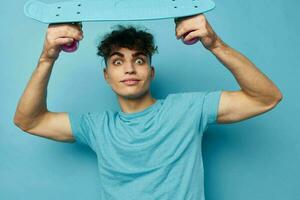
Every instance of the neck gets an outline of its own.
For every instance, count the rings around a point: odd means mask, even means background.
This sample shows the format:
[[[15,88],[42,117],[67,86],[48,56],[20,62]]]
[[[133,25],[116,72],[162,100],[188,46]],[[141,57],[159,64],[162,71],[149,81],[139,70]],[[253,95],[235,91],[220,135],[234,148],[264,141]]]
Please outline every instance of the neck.
[[[132,113],[141,111],[145,109],[150,106],[156,102],[156,99],[152,97],[150,91],[139,97],[134,99],[126,98],[123,97],[118,95],[118,99],[122,112],[128,113]]]

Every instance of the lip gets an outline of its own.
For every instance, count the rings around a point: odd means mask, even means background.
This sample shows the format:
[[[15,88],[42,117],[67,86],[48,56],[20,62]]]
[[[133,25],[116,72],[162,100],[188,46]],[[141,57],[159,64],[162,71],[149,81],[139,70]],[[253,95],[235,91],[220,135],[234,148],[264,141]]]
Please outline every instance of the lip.
[[[131,81],[140,81],[138,79],[134,78],[128,78],[130,79],[125,79],[120,82]]]
[[[122,81],[124,84],[130,86],[130,85],[134,85],[138,84],[139,80],[134,79],[136,80],[132,79],[130,80]]]

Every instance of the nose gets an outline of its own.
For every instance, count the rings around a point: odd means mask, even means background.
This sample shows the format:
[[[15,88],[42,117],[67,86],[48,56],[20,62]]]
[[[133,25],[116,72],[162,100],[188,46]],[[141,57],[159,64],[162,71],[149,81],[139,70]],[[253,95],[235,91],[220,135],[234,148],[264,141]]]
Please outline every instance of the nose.
[[[135,73],[136,72],[135,69],[134,65],[131,63],[126,64],[124,66],[124,70],[125,74],[128,73]]]

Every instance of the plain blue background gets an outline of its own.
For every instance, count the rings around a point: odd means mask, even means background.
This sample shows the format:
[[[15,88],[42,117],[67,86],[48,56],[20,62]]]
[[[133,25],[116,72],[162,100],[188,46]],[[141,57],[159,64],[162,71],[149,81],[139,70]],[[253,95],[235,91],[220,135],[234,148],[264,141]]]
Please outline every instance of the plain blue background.
[[[217,0],[215,9],[205,15],[216,32],[226,43],[244,54],[279,87],[284,97],[280,104],[271,111],[250,119],[237,123],[211,126],[203,136],[203,151],[205,174],[206,200],[269,200],[296,199],[300,197],[299,184],[300,176],[299,172],[300,166],[299,89],[298,80],[300,73],[299,62],[300,30],[298,13],[300,5],[299,1],[267,0],[255,0],[249,1],[233,0],[221,1]],[[75,200],[84,199],[99,199],[98,191],[100,182],[98,176],[96,155],[88,147],[78,144],[61,143],[24,133],[13,124],[13,117],[19,99],[35,67],[43,45],[47,25],[38,22],[24,16],[23,11],[25,0],[1,1],[1,39],[0,54],[1,58],[0,85],[1,98],[0,111],[0,199],[7,200],[27,199],[36,200],[70,199]],[[156,70],[156,76],[151,87],[154,98],[165,98],[169,93],[189,91],[218,90],[237,90],[239,87],[234,77],[209,51],[205,50],[200,42],[191,46],[185,45],[175,38],[175,25],[172,19],[147,21],[129,22],[147,27],[154,36],[160,53],[153,56],[153,64]],[[120,109],[115,95],[103,78],[101,58],[96,56],[96,46],[100,36],[110,31],[111,26],[119,22],[91,22],[83,24],[85,39],[81,42],[79,50],[74,53],[62,53],[52,72],[48,88],[48,110],[59,112],[71,112],[101,111],[105,109]]]

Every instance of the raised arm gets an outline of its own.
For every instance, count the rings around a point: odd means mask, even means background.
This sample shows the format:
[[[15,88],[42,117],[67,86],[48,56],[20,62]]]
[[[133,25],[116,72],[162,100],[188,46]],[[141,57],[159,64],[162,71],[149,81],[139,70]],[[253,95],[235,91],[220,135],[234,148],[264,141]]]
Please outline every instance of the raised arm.
[[[184,18],[180,21],[175,21],[176,25],[176,34],[177,38],[182,38],[186,41],[195,38],[199,38],[205,48],[215,55],[218,60],[231,72],[237,81],[241,89],[237,91],[223,91],[221,95],[218,112],[217,123],[230,123],[239,121],[250,118],[263,113],[275,107],[283,97],[281,93],[274,83],[255,66],[250,60],[240,53],[224,43],[213,30],[203,14],[192,16],[193,17]]]
[[[71,132],[70,122],[67,113],[50,112],[47,108],[46,102],[47,94],[47,86],[50,78],[51,72],[55,62],[58,58],[61,51],[61,45],[71,43],[74,39],[81,40],[82,31],[81,31],[80,27],[73,25],[64,25],[49,25],[46,35],[43,50],[38,61],[38,63],[18,103],[14,118],[14,124],[26,132],[38,136],[58,141],[69,142],[75,142]]]

